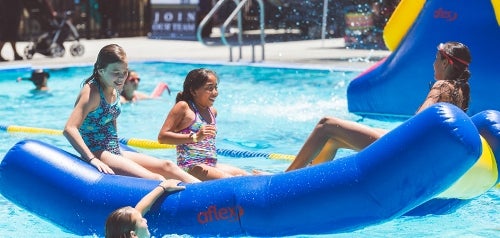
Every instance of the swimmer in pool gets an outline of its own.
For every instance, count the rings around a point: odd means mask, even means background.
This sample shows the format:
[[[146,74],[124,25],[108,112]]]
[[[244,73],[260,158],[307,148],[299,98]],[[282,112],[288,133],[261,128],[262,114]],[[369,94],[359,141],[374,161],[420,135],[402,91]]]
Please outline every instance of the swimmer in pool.
[[[147,224],[147,220],[143,217],[150,209],[157,199],[166,192],[171,192],[185,190],[185,186],[177,186],[181,182],[178,180],[169,179],[160,183],[160,184],[147,194],[133,207],[128,206],[117,209],[108,216],[105,226],[105,238],[120,238],[124,237],[137,238],[146,238],[150,237],[150,232]]]
[[[150,95],[140,91],[138,91],[139,84],[141,79],[136,71],[130,70],[127,78],[124,83],[123,88],[121,92],[120,97],[122,103],[135,102],[141,100],[159,98],[166,89],[170,95],[170,90],[167,84],[162,82],[159,83]]]

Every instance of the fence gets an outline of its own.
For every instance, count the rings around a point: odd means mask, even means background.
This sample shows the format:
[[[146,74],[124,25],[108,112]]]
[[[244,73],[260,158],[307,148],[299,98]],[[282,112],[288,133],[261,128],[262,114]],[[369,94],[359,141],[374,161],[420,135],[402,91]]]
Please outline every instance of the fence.
[[[150,31],[150,20],[151,22],[150,11],[151,5],[149,0],[72,0],[49,0],[54,10],[60,13],[67,11],[73,11],[72,22],[77,28],[81,38],[86,38],[88,39],[115,36],[125,37],[140,36],[146,36]],[[30,9],[25,9],[21,21],[20,34],[21,40],[28,41],[41,34],[44,30],[39,19],[32,17],[33,13]],[[114,35],[106,35],[104,30],[101,30],[101,26],[105,26],[103,15],[103,8],[99,9],[99,3],[106,2],[111,4],[112,8],[110,12],[113,16],[110,16],[113,25]],[[51,16],[47,12],[47,17]]]

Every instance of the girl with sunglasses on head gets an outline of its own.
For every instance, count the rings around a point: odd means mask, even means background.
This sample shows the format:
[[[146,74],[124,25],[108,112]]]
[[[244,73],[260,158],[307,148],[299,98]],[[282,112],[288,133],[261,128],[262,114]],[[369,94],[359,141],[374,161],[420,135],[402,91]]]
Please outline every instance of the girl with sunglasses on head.
[[[147,94],[138,90],[139,84],[141,79],[136,71],[130,70],[127,78],[124,83],[123,88],[121,92],[120,98],[122,103],[133,102],[140,100],[157,98],[161,96],[166,89],[170,95],[170,90],[167,84],[162,82],[159,83],[150,95]]]
[[[387,131],[377,128],[373,128],[357,123],[332,117],[326,117],[321,119],[315,127],[292,163],[285,171],[289,171],[305,167],[309,164],[319,164],[334,159],[337,150],[342,148],[360,151],[384,135]],[[435,80],[426,98],[417,111],[417,113],[438,102],[446,102],[451,103],[462,109],[463,111],[467,111],[470,99],[470,89],[468,81],[470,77],[469,64],[471,61],[471,56],[469,50],[464,44],[456,42],[448,42],[438,46],[436,57],[434,63],[434,76]]]
[[[81,155],[81,159],[96,167],[100,172],[162,180],[169,178],[176,179],[186,182],[199,182],[199,180],[184,171],[171,161],[158,159],[147,155],[131,151],[125,151],[120,149],[117,131],[117,118],[121,112],[120,91],[128,74],[128,63],[123,48],[115,44],[111,44],[102,48],[99,53],[91,76],[83,82],[82,88],[77,98],[76,102],[63,131],[64,135],[75,149]]]

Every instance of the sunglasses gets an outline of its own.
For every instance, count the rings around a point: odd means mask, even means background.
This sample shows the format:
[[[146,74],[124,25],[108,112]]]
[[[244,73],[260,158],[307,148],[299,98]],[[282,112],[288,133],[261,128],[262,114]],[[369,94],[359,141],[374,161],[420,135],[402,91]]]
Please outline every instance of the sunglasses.
[[[133,81],[140,82],[141,79],[138,77],[132,77],[127,80],[129,81]]]

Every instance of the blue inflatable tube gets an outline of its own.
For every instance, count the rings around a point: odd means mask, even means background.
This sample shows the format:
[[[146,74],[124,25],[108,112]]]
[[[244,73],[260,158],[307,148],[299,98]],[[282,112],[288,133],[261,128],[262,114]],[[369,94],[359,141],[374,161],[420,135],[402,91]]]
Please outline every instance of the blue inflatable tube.
[[[263,236],[281,236],[303,234],[324,234],[351,231],[396,218],[443,192],[475,163],[481,152],[481,144],[477,129],[467,115],[453,105],[443,103],[434,105],[399,126],[359,153],[330,162],[290,172],[271,175],[236,177],[186,185],[186,190],[174,193],[159,199],[146,216],[152,235],[159,236],[170,234],[187,234],[195,236],[235,236],[240,235]],[[136,204],[139,199],[160,183],[158,181],[100,173],[74,155],[42,142],[24,139],[12,147],[5,156],[0,166],[0,191],[3,196],[24,208],[78,235],[102,235],[105,220],[110,213],[119,207]]]
[[[476,126],[480,134],[488,143],[491,148],[494,155],[497,161],[497,170],[500,171],[500,160],[499,162],[500,156],[500,112],[495,110],[487,110],[473,116],[472,119],[473,122]],[[500,182],[500,177],[498,175],[497,184]]]
[[[500,112],[493,110],[487,110],[476,114],[470,118],[472,119],[481,136],[485,139],[492,151],[496,160],[497,181],[491,186],[500,183],[500,176],[498,176],[498,171],[500,171],[500,166],[498,158],[500,158]],[[421,216],[430,214],[439,215],[448,214],[454,212],[465,204],[469,203],[473,199],[445,198],[434,198],[420,205],[406,214],[404,215],[413,216]]]

